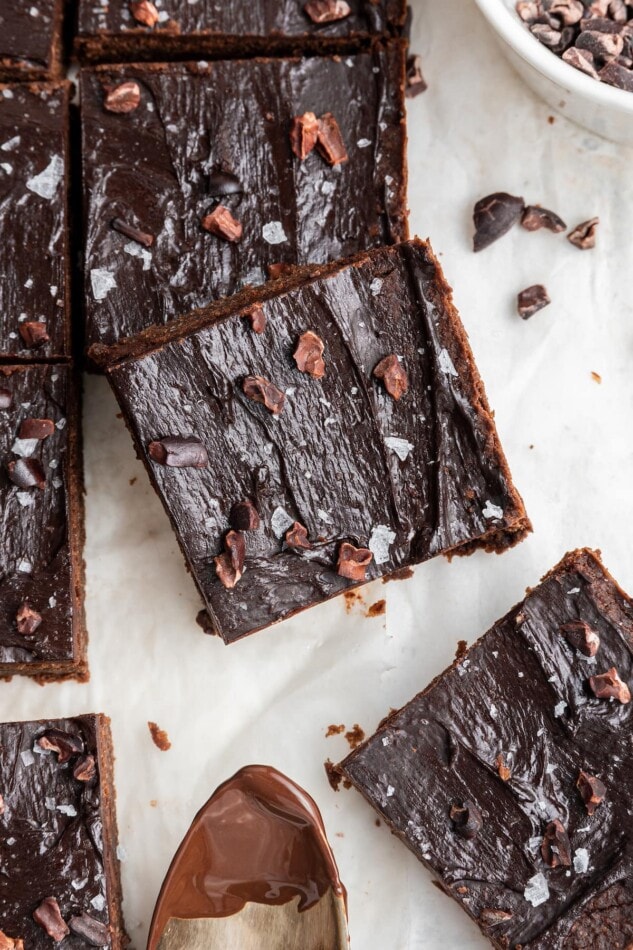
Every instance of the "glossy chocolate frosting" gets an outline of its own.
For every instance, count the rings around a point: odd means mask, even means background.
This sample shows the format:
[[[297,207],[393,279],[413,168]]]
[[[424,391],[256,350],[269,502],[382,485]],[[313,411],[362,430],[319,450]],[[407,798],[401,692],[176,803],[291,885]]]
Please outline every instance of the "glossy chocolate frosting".
[[[61,25],[63,0],[0,0],[0,79],[25,79],[44,78],[57,69],[61,42]]]
[[[342,763],[342,770],[407,845],[438,876],[445,890],[474,918],[495,947],[536,950],[624,950],[633,939],[633,704],[596,696],[588,679],[615,666],[623,682],[633,689],[633,603],[617,586],[593,553],[585,550],[572,553],[444,674],[378,729],[377,733]],[[559,820],[569,840],[569,866],[547,863],[542,848],[547,826]],[[565,625],[585,622],[601,642],[594,658],[571,645]],[[604,783],[604,796],[591,815],[577,785],[581,770]],[[465,829],[451,819],[451,808],[470,806],[471,826]]]
[[[345,894],[317,805],[305,791],[277,770],[264,766],[247,766],[220,786],[197,815],[172,862],[159,895],[148,939],[148,950],[155,950],[169,920],[225,917],[237,914],[248,903],[280,905],[298,898],[299,912],[311,908],[330,890],[342,898]]]
[[[404,70],[403,47],[396,42],[387,49],[340,58],[255,60],[196,64],[102,67],[81,72],[85,243],[85,302],[87,343],[111,343],[237,291],[269,280],[269,264],[319,264],[406,236],[405,187]],[[315,150],[303,162],[292,153],[290,133],[293,118],[308,111],[335,116],[350,159],[333,167]],[[233,244],[205,230],[200,222],[220,201],[243,226],[242,239]],[[137,82],[141,101],[134,110],[123,115],[104,109],[105,88]],[[148,248],[111,227],[117,218],[154,238]],[[219,195],[217,183],[220,174],[236,184],[232,194]]]
[[[68,356],[70,352],[70,306],[68,280],[66,176],[67,172],[69,83],[0,86],[0,275],[0,357],[37,359]],[[30,322],[43,323],[48,339],[39,345],[30,345],[20,332]]]
[[[349,15],[318,23],[305,12],[306,0],[221,0],[199,0],[195,3],[185,3],[180,0],[165,0],[160,6],[160,19],[152,28],[141,24],[132,17],[127,0],[111,0],[106,6],[97,0],[80,0],[78,19],[78,48],[80,55],[94,61],[115,58],[116,54],[125,59],[172,57],[215,55],[237,56],[258,53],[349,49],[378,36],[400,33],[406,18],[406,0],[348,0]]]
[[[2,515],[2,549],[0,555],[0,672],[15,672],[18,666],[35,669],[53,663],[72,664],[79,659],[76,645],[77,627],[82,627],[81,594],[82,569],[81,554],[73,542],[82,534],[80,502],[81,477],[77,467],[76,444],[71,448],[70,440],[76,440],[78,423],[75,384],[72,371],[68,365],[0,366],[0,389],[10,401],[8,408],[0,408],[0,511]],[[9,478],[8,465],[19,460],[39,462],[46,480],[43,488],[18,486]],[[18,612],[24,602],[40,615],[41,622],[32,635],[20,633],[15,622]],[[22,425],[29,419],[51,420],[53,433],[40,440],[19,437]]]
[[[118,883],[113,869],[115,865],[116,834],[106,789],[110,776],[109,764],[102,758],[110,754],[109,748],[103,748],[103,730],[108,731],[101,716],[87,715],[69,719],[0,724],[0,789],[3,805],[0,821],[0,931],[13,939],[22,939],[27,950],[48,950],[55,945],[49,935],[33,920],[33,913],[46,898],[54,898],[64,921],[83,914],[111,929],[104,947],[122,947],[116,910]],[[59,761],[66,754],[42,749],[37,741],[44,736],[54,737],[60,732],[75,750],[66,761]],[[63,947],[69,950],[85,950],[88,945],[83,938],[71,932],[64,938]],[[89,755],[94,759],[94,777],[88,781],[75,778],[75,770],[86,778],[90,773],[79,769]]]
[[[256,334],[243,313],[249,309],[242,297],[233,313],[231,300],[114,351],[134,355],[111,367],[109,377],[154,484],[166,508],[218,634],[228,643],[349,588],[352,583],[337,572],[337,553],[344,542],[373,551],[366,576],[369,580],[448,551],[482,548],[502,550],[523,538],[529,525],[520,497],[514,489],[468,343],[440,268],[427,243],[413,242],[371,252],[352,264],[332,266],[324,276],[262,301],[265,331]],[[249,498],[259,514],[259,527],[245,534],[246,558],[244,575],[232,590],[225,589],[216,574],[214,558],[221,553],[232,505]],[[160,464],[148,454],[151,441],[175,436],[200,440],[209,460],[201,467],[173,468]],[[299,369],[293,355],[304,331],[312,330],[324,344],[325,375],[317,380]],[[284,410],[276,415],[244,396],[243,381],[250,374],[263,375],[285,394]],[[397,402],[372,372],[387,354],[399,354],[409,379],[408,392]],[[292,550],[283,537],[295,521],[306,527],[312,549]]]

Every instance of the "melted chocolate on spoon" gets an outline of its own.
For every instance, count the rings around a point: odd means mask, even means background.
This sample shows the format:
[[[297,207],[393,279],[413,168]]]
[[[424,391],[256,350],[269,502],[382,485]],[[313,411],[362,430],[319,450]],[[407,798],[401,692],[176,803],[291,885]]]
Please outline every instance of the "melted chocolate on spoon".
[[[299,896],[298,911],[306,910],[316,904],[329,889],[344,900],[345,894],[317,805],[308,794],[283,774],[267,766],[247,766],[219,787],[196,817],[173,860],[162,887],[155,910],[148,941],[148,950],[155,950],[170,919],[194,919],[233,916],[249,902],[272,905],[284,904]]]

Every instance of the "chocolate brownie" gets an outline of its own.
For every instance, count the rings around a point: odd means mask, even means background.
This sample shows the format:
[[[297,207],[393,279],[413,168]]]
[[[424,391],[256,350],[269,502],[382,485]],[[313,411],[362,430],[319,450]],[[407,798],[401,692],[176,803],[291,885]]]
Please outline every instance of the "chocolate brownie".
[[[69,83],[55,83],[0,85],[0,358],[41,359],[68,357],[71,347],[67,196]]]
[[[510,475],[465,334],[439,266],[428,244],[417,241],[362,254],[352,263],[326,266],[314,277],[286,281],[285,290],[250,291],[110,350],[109,377],[150,477],[168,513],[215,630],[228,643],[361,583],[442,553],[469,552],[477,548],[501,551],[523,538],[530,525]]]
[[[125,946],[121,909],[112,747],[108,719],[101,715],[84,715],[77,718],[0,724],[0,827],[2,831],[2,874],[0,878],[0,945],[7,950],[47,950],[61,941],[67,950],[83,950],[91,945],[119,950]]]
[[[189,64],[101,67],[82,71],[83,158],[86,342],[110,343],[252,285],[259,285],[295,264],[320,264],[407,236],[405,198],[404,51],[399,42],[384,49],[342,58],[278,59]]]
[[[299,52],[344,52],[366,46],[378,38],[402,34],[406,19],[406,0],[252,0],[246,4],[243,0],[201,0],[185,3],[174,0],[141,0],[129,3],[124,0],[111,0],[107,5],[95,0],[80,0],[76,49],[80,59],[92,62],[180,59],[207,57],[237,57]]]
[[[57,77],[61,72],[62,38],[65,0],[0,0],[0,80],[35,80]]]
[[[86,641],[83,607],[83,491],[77,380],[70,365],[24,365],[0,366],[0,509],[2,513],[3,535],[0,593],[0,675],[25,674],[44,679],[87,678]]]
[[[570,553],[526,597],[410,704],[389,717],[376,733],[341,764],[342,773],[359,789],[406,845],[436,874],[444,890],[462,905],[495,947],[550,950],[625,950],[633,940],[633,671],[633,603],[609,575],[594,552],[581,550]]]

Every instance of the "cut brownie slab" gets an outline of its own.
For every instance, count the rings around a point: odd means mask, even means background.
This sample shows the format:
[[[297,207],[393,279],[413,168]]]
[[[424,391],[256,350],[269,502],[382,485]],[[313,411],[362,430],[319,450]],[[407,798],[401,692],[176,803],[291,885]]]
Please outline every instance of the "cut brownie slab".
[[[47,679],[86,678],[86,638],[83,609],[83,497],[77,381],[69,365],[24,365],[0,367],[0,447],[2,467],[0,474],[0,507],[3,529],[3,542],[0,557],[0,675],[25,674]]]
[[[35,80],[58,76],[61,72],[62,35],[65,0],[0,0],[0,80]]]
[[[161,324],[211,301],[275,277],[290,265],[322,263],[406,236],[405,190],[404,63],[402,44],[394,43],[387,49],[347,57],[108,67],[82,71],[82,87],[85,245],[85,303],[88,343],[111,343],[153,324]]]
[[[332,265],[278,294],[249,292],[112,350],[109,376],[139,450],[167,511],[216,630],[228,643],[362,582],[442,553],[486,548],[500,551],[520,540],[530,526],[520,498],[514,489],[466,336],[438,264],[427,243],[414,242],[363,254],[353,263]]]
[[[0,724],[0,787],[1,791],[0,826],[2,830],[2,874],[0,878],[0,945],[8,950],[46,950],[62,941],[67,950],[84,950],[89,946],[108,947],[117,950],[125,946],[121,909],[112,746],[108,719],[101,715],[84,715],[77,718]]]
[[[222,57],[301,52],[341,52],[369,45],[373,39],[402,33],[406,20],[406,0],[260,0],[222,0],[198,0],[194,4],[165,0],[132,2],[111,0],[107,5],[95,0],[80,0],[76,46],[79,57],[92,62],[197,58],[201,56]]]
[[[342,771],[381,814],[391,828],[438,877],[444,889],[460,903],[496,947],[547,950],[625,950],[633,940],[633,707],[633,603],[621,590],[592,551],[582,550],[568,554],[556,568],[443,675],[381,726],[377,733],[342,763]]]
[[[0,358],[40,359],[65,357],[70,354],[70,309],[67,219],[68,129],[69,83],[50,84],[0,85],[0,293]]]

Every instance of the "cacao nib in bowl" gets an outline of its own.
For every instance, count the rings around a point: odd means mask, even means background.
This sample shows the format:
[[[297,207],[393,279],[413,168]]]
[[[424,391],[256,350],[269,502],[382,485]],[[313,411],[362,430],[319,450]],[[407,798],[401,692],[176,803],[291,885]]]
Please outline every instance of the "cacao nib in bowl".
[[[618,143],[633,145],[633,93],[598,80],[572,66],[540,41],[518,15],[515,0],[475,0],[481,12],[497,36],[504,54],[533,91],[543,98],[550,107],[595,133]]]

